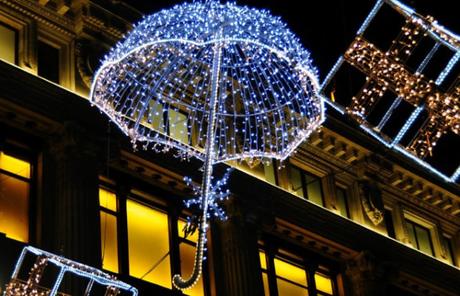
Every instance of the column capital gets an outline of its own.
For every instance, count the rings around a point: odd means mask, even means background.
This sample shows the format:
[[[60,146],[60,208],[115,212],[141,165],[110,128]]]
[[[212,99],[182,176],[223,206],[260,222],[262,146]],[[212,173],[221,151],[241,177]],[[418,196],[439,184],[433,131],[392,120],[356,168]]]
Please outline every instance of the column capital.
[[[345,272],[351,284],[352,295],[357,296],[374,296],[385,295],[385,290],[387,285],[397,274],[397,269],[396,265],[390,262],[379,261],[371,252],[366,250],[361,252],[352,259],[347,262]]]
[[[95,161],[100,148],[97,144],[95,138],[89,135],[88,131],[81,125],[74,121],[66,121],[58,131],[54,137],[49,140],[49,151],[55,156],[56,160],[78,159],[81,157],[86,158],[91,157]]]

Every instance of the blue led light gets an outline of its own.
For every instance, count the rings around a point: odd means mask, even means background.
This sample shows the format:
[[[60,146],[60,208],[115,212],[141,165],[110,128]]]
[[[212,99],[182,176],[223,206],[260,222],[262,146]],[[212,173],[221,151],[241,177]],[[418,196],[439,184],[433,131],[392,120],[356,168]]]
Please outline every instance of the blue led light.
[[[206,240],[207,219],[213,216],[225,219],[225,214],[218,204],[230,194],[224,187],[230,173],[225,174],[222,180],[212,183],[213,164],[238,158],[247,160],[276,158],[283,160],[324,121],[324,101],[318,94],[319,86],[316,69],[312,65],[309,52],[303,48],[299,40],[278,17],[274,17],[267,11],[238,6],[233,3],[222,4],[213,0],[178,5],[146,17],[120,42],[108,54],[96,74],[90,93],[91,102],[112,119],[134,144],[159,152],[174,149],[180,158],[196,157],[204,162],[202,186],[193,188],[198,197],[187,201],[187,205],[198,204],[203,213],[201,218],[193,272],[189,279],[183,280],[178,274],[173,277],[173,285],[180,289],[187,289],[194,285],[200,277]]]

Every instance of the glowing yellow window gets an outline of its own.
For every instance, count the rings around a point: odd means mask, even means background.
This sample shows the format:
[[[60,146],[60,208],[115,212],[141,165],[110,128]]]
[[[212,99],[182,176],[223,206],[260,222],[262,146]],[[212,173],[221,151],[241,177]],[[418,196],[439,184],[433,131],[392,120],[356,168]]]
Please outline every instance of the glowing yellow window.
[[[285,261],[275,258],[274,263],[277,279],[276,279],[278,291],[278,296],[287,296],[308,295],[307,285],[307,281],[306,272],[301,268]]]
[[[103,265],[103,269],[118,273],[118,259],[117,220],[116,216],[110,214],[100,210],[101,220],[101,242]]]
[[[173,138],[183,143],[188,144],[189,140],[187,122],[187,116],[184,114],[174,110],[170,109],[168,112],[169,131],[169,135]]]
[[[29,242],[29,200],[31,167],[30,163],[0,152],[0,232],[5,233],[7,237],[23,242]]]
[[[168,218],[167,214],[155,209],[149,207],[132,200],[127,200],[128,249],[129,261],[129,269],[130,275],[162,286],[167,288],[171,288],[171,278],[172,278],[170,265],[169,246],[169,235]]]
[[[315,278],[316,288],[318,291],[326,293],[330,295],[333,295],[333,287],[331,278],[325,275],[319,273],[315,273]]]
[[[101,209],[100,212],[101,245],[102,265],[103,269],[118,273],[118,246],[117,223],[117,199],[116,194],[102,188],[99,188],[99,200]]]
[[[31,171],[31,167],[30,163],[25,161],[6,154],[4,152],[0,152],[0,169],[4,170],[13,174],[16,175],[29,179]]]
[[[266,256],[264,251],[259,251],[259,255],[260,263],[262,271],[262,277],[264,290],[264,294],[265,296],[269,296],[270,295],[269,290],[269,285],[268,280],[267,269]]]
[[[16,57],[16,31],[5,26],[1,24],[0,25],[0,59],[6,60],[7,61],[11,63],[15,63]]]
[[[116,194],[107,190],[100,188],[99,191],[99,198],[100,206],[109,210],[116,212],[117,210],[117,201]]]
[[[165,131],[164,121],[163,114],[164,110],[163,107],[158,101],[154,100],[150,100],[149,103],[148,107],[143,116],[141,123],[146,126],[150,127],[158,131],[163,132]]]
[[[182,220],[178,220],[178,236],[183,239],[180,243],[179,252],[180,252],[181,270],[181,274],[184,276],[190,275],[192,271],[193,267],[195,252],[195,245],[197,241],[198,237],[198,231],[184,239],[184,234],[182,230],[186,224],[186,222]],[[186,295],[195,296],[200,296],[204,295],[203,277],[201,277],[197,283],[190,289],[184,291]]]
[[[180,238],[184,238],[184,234],[183,230],[186,224],[186,222],[180,219],[178,221],[178,234]],[[187,238],[186,239],[194,243],[196,243],[198,239],[198,229],[191,235],[187,236]]]

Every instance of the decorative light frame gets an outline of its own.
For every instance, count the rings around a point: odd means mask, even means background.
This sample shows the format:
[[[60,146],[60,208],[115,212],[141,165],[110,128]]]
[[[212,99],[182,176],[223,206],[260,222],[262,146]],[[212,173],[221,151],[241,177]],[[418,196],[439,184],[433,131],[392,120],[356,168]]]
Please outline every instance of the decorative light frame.
[[[317,71],[312,65],[309,52],[303,48],[299,40],[278,17],[273,17],[268,11],[239,6],[234,3],[221,4],[214,0],[207,1],[181,4],[146,17],[119,43],[109,53],[96,73],[90,94],[91,102],[109,117],[132,141],[134,146],[141,144],[144,149],[165,152],[173,148],[180,158],[196,157],[204,162],[202,185],[194,190],[200,197],[186,201],[187,205],[197,204],[203,213],[199,220],[199,232],[193,271],[189,279],[185,280],[178,275],[173,276],[173,285],[179,289],[188,289],[197,282],[201,274],[208,226],[207,221],[212,215],[225,220],[225,214],[218,204],[231,194],[224,187],[229,177],[229,171],[218,182],[212,181],[213,165],[230,160],[246,160],[251,163],[255,160],[286,159],[324,120],[324,103],[319,91]],[[171,136],[172,130],[180,133],[179,139]],[[191,179],[186,179],[187,184],[192,184]]]
[[[406,156],[445,181],[454,183],[460,178],[460,164],[453,174],[449,176],[429,164],[423,159],[432,152],[433,147],[442,135],[449,130],[456,134],[460,134],[460,79],[453,83],[451,90],[445,93],[441,92],[438,87],[451,72],[460,59],[460,37],[452,32],[439,25],[432,17],[421,17],[411,8],[396,0],[378,0],[358,31],[355,39],[344,55],[340,57],[327,75],[321,85],[321,93],[325,98],[325,102],[343,115],[347,114],[359,122],[362,129],[388,147]],[[402,28],[402,33],[385,54],[362,36],[384,4],[388,5],[398,12],[406,19],[406,23]],[[366,82],[361,90],[352,100],[350,106],[343,106],[332,100],[326,92],[336,74],[344,63],[349,63],[366,75]],[[416,107],[395,137],[391,139],[380,132],[387,123],[389,118],[403,99]],[[440,73],[435,81],[430,81],[421,74],[440,46],[444,46],[453,52],[451,59]],[[422,61],[414,74],[407,70],[405,62],[421,38],[426,35],[434,40],[435,44]],[[392,90],[397,96],[382,118],[377,126],[371,125],[366,119],[370,108],[374,106],[386,90]],[[401,140],[423,111],[429,114],[428,119],[422,127],[422,131],[405,147],[400,144]]]
[[[56,296],[65,274],[71,273],[77,276],[90,279],[84,295],[90,295],[93,286],[95,282],[106,287],[106,295],[117,295],[119,290],[123,290],[129,292],[134,296],[138,295],[138,289],[118,280],[113,276],[103,272],[98,269],[42,250],[31,246],[25,246],[22,251],[15,266],[10,282],[7,286],[5,292],[4,296]],[[45,269],[48,264],[52,264],[59,268],[59,272],[52,288],[50,292],[46,291],[39,291],[39,283]],[[36,262],[32,268],[28,279],[25,284],[19,282],[18,276],[25,258],[28,253],[38,256]]]

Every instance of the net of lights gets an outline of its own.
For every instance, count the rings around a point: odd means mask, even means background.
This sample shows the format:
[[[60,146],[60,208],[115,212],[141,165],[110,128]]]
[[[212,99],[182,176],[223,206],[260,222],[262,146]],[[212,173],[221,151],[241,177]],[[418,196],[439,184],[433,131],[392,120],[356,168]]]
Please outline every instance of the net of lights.
[[[324,121],[324,102],[318,94],[319,87],[316,70],[312,65],[309,52],[303,48],[299,40],[278,17],[273,17],[268,11],[239,6],[233,3],[221,4],[217,1],[186,3],[145,17],[106,57],[95,76],[90,95],[91,102],[107,115],[132,141],[134,145],[160,152],[175,151],[178,157],[185,159],[195,157],[203,161],[202,185],[193,189],[199,197],[186,201],[186,205],[199,207],[202,211],[198,228],[199,232],[193,271],[189,279],[185,280],[178,275],[173,276],[173,283],[176,288],[185,289],[192,287],[200,278],[206,241],[207,221],[211,216],[225,219],[225,213],[218,205],[231,194],[224,188],[229,176],[229,171],[219,180],[213,180],[213,166],[217,163],[230,160],[263,161],[273,158],[283,160]],[[192,181],[186,177],[186,182],[192,186]]]
[[[347,113],[360,123],[361,128],[388,147],[392,148],[410,158],[436,175],[449,182],[455,182],[460,176],[460,165],[450,177],[439,171],[423,160],[427,156],[433,154],[433,149],[439,140],[448,130],[458,135],[460,131],[460,83],[457,79],[446,93],[440,92],[439,87],[454,68],[455,64],[460,60],[460,37],[441,26],[431,17],[422,17],[409,7],[396,0],[379,0],[359,29],[356,37],[347,51],[338,60],[327,76],[321,86],[321,93],[326,97],[326,90],[343,63],[347,62],[366,75],[366,82],[359,92],[353,97],[349,106],[341,106],[334,101],[329,100],[325,101],[342,114]],[[394,40],[388,51],[384,52],[363,38],[363,35],[377,13],[384,4],[388,4],[407,19],[398,37]],[[386,125],[390,117],[403,100],[414,106],[414,110],[395,137],[391,139],[381,133],[382,128]],[[440,73],[435,81],[429,80],[421,73],[437,51],[443,45],[453,52],[451,59]],[[426,55],[414,73],[411,73],[405,63],[422,38],[427,36],[435,41],[435,45]],[[394,93],[396,97],[376,127],[371,124],[366,119],[370,112],[388,90]],[[404,147],[399,144],[401,140],[423,111],[427,112],[428,118],[408,145]]]
[[[91,290],[95,282],[106,287],[106,295],[118,295],[120,290],[128,291],[133,296],[139,295],[137,289],[123,282],[119,281],[113,276],[105,273],[97,269],[68,259],[30,246],[28,246],[23,249],[14,269],[10,283],[6,287],[4,296],[54,296],[58,294],[59,288],[66,273],[70,273],[90,280],[86,288],[85,295],[91,295]],[[53,286],[50,291],[44,288],[39,285],[46,268],[48,264],[53,264],[59,268],[59,272]],[[29,277],[26,281],[22,281],[18,278],[21,268],[28,253],[32,254],[36,256],[36,260],[29,273]]]

